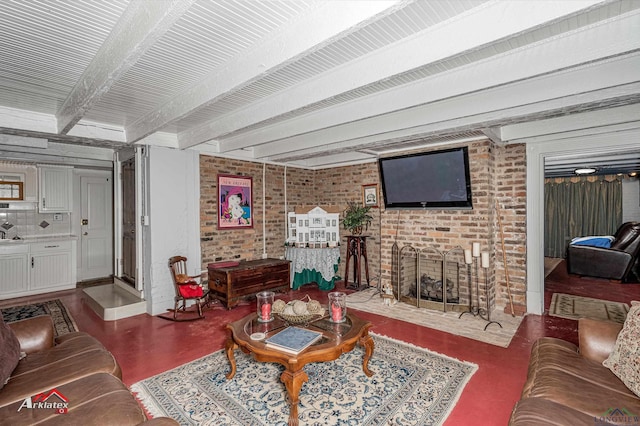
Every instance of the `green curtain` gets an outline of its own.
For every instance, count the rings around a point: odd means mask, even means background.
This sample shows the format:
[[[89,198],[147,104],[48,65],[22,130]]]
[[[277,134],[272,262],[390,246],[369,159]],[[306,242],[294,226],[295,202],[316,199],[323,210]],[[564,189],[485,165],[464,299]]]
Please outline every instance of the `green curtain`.
[[[605,235],[613,235],[622,222],[622,181],[618,179],[609,182],[604,180],[590,182],[583,178],[578,182],[571,182],[568,178],[559,183],[554,180],[545,182],[545,256],[549,257],[564,258],[566,254],[566,248],[572,238],[580,236]]]

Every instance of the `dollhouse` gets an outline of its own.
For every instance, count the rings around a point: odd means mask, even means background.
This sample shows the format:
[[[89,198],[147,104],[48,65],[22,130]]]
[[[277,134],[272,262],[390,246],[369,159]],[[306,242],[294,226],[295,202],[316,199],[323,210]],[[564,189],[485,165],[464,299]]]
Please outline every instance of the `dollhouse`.
[[[339,232],[339,213],[330,213],[317,206],[304,213],[292,212],[288,212],[288,233],[287,244],[292,246],[317,248],[324,247],[336,247],[340,239]]]

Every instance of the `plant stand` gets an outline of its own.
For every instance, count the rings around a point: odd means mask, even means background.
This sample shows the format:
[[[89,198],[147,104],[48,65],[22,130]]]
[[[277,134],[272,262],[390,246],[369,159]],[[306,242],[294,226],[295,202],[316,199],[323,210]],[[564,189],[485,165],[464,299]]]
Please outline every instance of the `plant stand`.
[[[365,286],[361,282],[362,266],[364,269],[366,280],[366,287],[369,287],[370,283],[366,247],[366,242],[367,236],[355,235],[349,235],[347,238],[346,261],[345,272],[345,287],[348,289],[362,290]],[[351,259],[353,259],[353,271],[354,279],[353,283],[349,283],[349,267]]]

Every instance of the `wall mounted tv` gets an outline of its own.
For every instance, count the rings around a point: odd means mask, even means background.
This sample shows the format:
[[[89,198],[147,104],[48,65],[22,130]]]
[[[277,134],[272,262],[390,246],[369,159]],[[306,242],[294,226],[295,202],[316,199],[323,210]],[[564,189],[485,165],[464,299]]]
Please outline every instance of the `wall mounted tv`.
[[[378,163],[385,208],[390,209],[472,209],[472,197],[467,146],[451,149],[399,156],[379,158]]]

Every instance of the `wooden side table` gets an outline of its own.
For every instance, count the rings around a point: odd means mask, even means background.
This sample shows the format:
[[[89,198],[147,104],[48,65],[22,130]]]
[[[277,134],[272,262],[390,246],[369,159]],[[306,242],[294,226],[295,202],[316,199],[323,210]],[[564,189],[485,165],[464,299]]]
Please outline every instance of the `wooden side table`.
[[[360,290],[361,288],[361,275],[362,269],[364,266],[367,287],[370,281],[369,277],[368,264],[366,248],[366,240],[368,236],[352,235],[348,235],[347,238],[346,261],[345,272],[345,284],[346,288]],[[354,280],[352,284],[349,281],[349,264],[353,258],[353,270]]]

